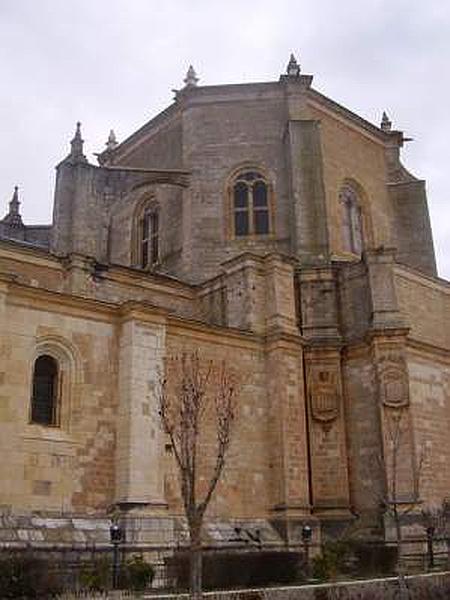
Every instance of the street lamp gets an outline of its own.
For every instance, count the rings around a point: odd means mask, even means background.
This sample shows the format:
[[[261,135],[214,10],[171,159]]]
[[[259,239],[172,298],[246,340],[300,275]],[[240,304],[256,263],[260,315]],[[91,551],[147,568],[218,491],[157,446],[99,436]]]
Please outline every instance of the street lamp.
[[[118,524],[113,522],[110,527],[110,538],[113,545],[113,584],[113,589],[118,589],[119,564],[119,546],[122,540],[123,534],[122,530]]]
[[[303,525],[301,535],[304,547],[306,571],[306,575],[309,576],[309,549],[312,537],[312,528],[308,525]]]

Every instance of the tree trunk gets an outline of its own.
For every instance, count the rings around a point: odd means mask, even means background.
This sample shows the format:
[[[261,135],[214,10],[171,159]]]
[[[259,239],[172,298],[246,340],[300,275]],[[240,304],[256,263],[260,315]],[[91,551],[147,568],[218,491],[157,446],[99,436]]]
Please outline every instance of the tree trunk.
[[[195,524],[190,524],[190,597],[195,600],[198,600],[202,598],[202,557],[201,534],[201,525]]]

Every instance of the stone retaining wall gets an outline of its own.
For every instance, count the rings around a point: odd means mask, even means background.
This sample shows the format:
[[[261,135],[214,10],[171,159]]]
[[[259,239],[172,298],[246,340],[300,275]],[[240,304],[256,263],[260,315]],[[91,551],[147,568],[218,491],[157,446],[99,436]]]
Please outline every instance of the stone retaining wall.
[[[208,592],[204,594],[205,600],[393,600],[398,598],[399,584],[398,578],[394,577],[389,578],[313,585],[307,585],[299,587],[287,587],[239,590],[219,592]],[[450,571],[405,577],[406,584],[410,592],[410,600],[444,600],[450,597]],[[171,600],[175,598],[188,598],[188,594],[157,595],[148,593],[145,597],[154,600]]]

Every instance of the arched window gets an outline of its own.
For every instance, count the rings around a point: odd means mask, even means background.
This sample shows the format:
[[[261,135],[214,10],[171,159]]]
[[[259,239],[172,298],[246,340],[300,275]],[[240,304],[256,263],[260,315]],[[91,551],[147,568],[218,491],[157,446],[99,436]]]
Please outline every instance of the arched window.
[[[139,261],[139,266],[142,268],[154,267],[159,261],[159,211],[158,207],[154,205],[144,207],[139,220],[139,247],[138,251]]]
[[[58,425],[58,421],[59,417],[58,413],[60,378],[57,361],[50,355],[43,354],[36,359],[34,364],[31,406],[31,422],[47,426]]]
[[[345,185],[341,190],[339,196],[339,200],[341,208],[341,226],[343,249],[354,254],[361,255],[363,248],[363,229],[361,208],[356,191],[349,185]]]
[[[265,179],[259,172],[253,171],[243,171],[233,180],[232,191],[233,226],[234,236],[237,237],[253,235],[264,235],[270,233],[269,187]]]

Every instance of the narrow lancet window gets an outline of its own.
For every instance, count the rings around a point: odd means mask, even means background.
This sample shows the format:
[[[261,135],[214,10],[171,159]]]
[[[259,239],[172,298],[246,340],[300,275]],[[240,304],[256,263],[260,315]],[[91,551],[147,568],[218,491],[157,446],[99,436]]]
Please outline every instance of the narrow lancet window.
[[[140,266],[143,268],[151,267],[159,262],[159,214],[157,209],[145,208],[141,221],[140,244]]]
[[[41,355],[35,360],[33,375],[33,384],[31,406],[31,422],[33,423],[50,426],[58,424],[58,381],[59,377],[57,361],[51,356],[47,355]]]
[[[341,191],[339,195],[339,199],[341,208],[341,216],[342,234],[343,250],[357,255],[361,255],[363,248],[363,237],[362,216],[360,204],[356,193],[353,188],[349,186],[345,186]]]

